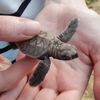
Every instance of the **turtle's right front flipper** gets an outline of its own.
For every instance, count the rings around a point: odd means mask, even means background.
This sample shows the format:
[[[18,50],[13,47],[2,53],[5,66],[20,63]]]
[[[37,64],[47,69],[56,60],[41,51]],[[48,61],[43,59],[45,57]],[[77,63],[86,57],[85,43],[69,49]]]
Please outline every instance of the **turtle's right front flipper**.
[[[37,67],[30,80],[29,79],[29,84],[32,86],[36,86],[40,84],[42,82],[46,75],[50,67],[50,63],[51,63],[49,58],[47,57],[45,57],[43,61],[42,59],[41,61]]]

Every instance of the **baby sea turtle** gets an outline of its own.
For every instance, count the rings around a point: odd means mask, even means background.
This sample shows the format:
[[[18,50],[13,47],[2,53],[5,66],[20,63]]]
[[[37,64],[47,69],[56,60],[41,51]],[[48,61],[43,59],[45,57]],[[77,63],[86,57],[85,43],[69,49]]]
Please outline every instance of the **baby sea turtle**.
[[[78,57],[78,55],[75,47],[70,44],[66,43],[73,35],[76,31],[76,29],[78,25],[78,19],[75,19],[71,21],[67,29],[64,30],[58,37],[43,31],[41,31],[39,35],[36,36],[31,39],[19,42],[16,43],[18,47],[22,52],[28,56],[33,58],[37,58],[40,59],[40,62],[31,78],[30,77],[29,84],[32,86],[36,86],[42,82],[46,75],[49,69],[51,61],[50,63],[50,57],[52,57],[56,59],[63,60],[70,60]]]

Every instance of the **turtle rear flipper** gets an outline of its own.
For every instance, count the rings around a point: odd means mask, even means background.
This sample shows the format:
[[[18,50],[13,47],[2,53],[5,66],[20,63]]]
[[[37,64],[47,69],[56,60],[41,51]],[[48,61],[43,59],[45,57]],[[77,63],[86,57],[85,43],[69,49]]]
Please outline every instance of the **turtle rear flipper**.
[[[73,22],[72,20],[68,27],[63,33],[58,36],[58,40],[59,38],[62,42],[66,42],[70,40],[73,35],[76,31],[76,29],[78,25],[78,19],[74,19]]]
[[[50,63],[51,63],[49,58],[48,57],[44,57],[46,58],[40,62],[35,71],[33,74],[33,75],[29,81],[30,86],[36,86],[40,84],[42,82],[46,75],[50,67]]]

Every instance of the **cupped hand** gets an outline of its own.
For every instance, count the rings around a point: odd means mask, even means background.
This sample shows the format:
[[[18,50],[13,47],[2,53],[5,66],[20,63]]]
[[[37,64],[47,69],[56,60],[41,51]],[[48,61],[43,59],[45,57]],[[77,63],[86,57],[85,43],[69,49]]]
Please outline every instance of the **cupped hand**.
[[[35,87],[30,87],[28,83],[26,84],[17,99],[20,100],[81,100],[82,97],[87,86],[89,78],[91,74],[93,68],[94,68],[95,74],[94,90],[96,99],[99,100],[100,98],[98,94],[100,90],[99,87],[99,82],[100,84],[99,77],[100,56],[100,39],[99,41],[100,33],[99,25],[100,27],[100,17],[98,14],[91,10],[87,8],[87,7],[84,0],[76,0],[78,1],[72,0],[62,0],[58,2],[52,2],[47,5],[41,12],[36,19],[36,20],[40,22],[42,26],[42,30],[44,30],[50,33],[57,34],[58,34],[65,29],[66,25],[68,26],[68,25],[72,19],[77,18],[78,18],[79,22],[79,27],[78,25],[77,31],[69,42],[77,47],[78,55],[79,53],[79,58],[69,61],[60,61],[55,59],[51,59],[52,61],[52,63],[49,71],[44,80],[39,86]],[[15,97],[16,99],[16,96],[13,96],[13,98]],[[10,94],[8,96],[12,94],[10,92]],[[5,97],[5,95],[1,97]]]

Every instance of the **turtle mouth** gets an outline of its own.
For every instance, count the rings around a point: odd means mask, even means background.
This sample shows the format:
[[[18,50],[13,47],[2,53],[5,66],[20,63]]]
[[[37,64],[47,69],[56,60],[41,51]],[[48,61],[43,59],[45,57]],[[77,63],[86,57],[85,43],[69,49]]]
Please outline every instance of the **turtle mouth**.
[[[62,60],[71,60],[77,58],[78,58],[78,54],[76,53],[73,55],[65,57],[67,56],[64,57],[63,55]]]
[[[72,59],[78,58],[78,54],[76,53],[77,54],[72,55]]]

